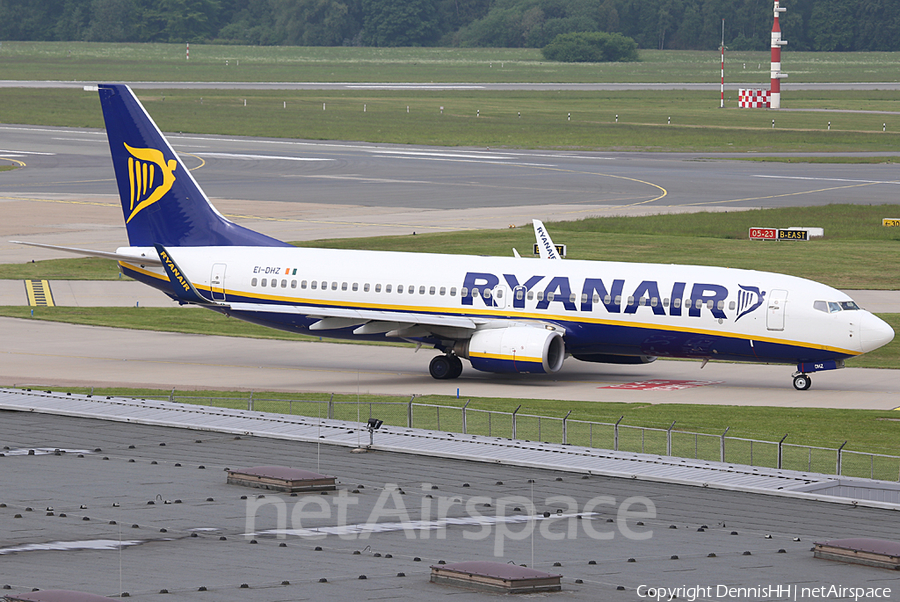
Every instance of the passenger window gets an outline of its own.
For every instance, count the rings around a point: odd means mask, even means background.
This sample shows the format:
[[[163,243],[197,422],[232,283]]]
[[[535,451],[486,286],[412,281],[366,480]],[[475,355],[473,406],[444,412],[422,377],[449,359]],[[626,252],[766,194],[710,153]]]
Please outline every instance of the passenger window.
[[[543,300],[544,296],[544,295],[543,291],[538,291],[536,295],[537,299],[539,302]]]
[[[571,293],[569,297],[569,301],[570,303],[574,303],[576,298],[574,293]]]
[[[503,297],[503,289],[497,289],[495,296],[502,299]]]
[[[425,293],[425,288],[424,286],[420,286],[419,289],[419,293],[420,295],[424,295]]]
[[[281,282],[281,287],[283,288],[287,288],[287,280],[285,279],[284,278]]]
[[[729,304],[729,310],[734,310],[736,306],[735,302],[733,301],[732,300]]]
[[[528,291],[527,296],[528,301],[533,300],[534,296],[534,292],[532,291]]]
[[[627,305],[631,306],[634,305],[634,298],[633,296],[629,296],[627,299]]]
[[[669,298],[664,298],[663,301],[663,307],[668,307],[669,305]]]
[[[524,296],[524,291],[521,289],[517,289],[515,292],[515,298],[518,300],[523,300]]]
[[[592,299],[594,304],[598,303],[600,302],[600,298],[598,294],[594,294]]]
[[[552,292],[546,294],[546,296],[547,300],[551,302],[554,301],[556,295]]]
[[[321,288],[322,290],[326,290],[327,288],[327,281],[322,281],[321,284]]]
[[[408,295],[409,294],[414,294],[415,292],[415,286],[413,285],[409,285],[407,288]]]
[[[338,284],[338,282],[337,281],[333,281],[331,285],[331,290],[337,290]]]
[[[723,310],[725,305],[725,304],[724,300],[720,300],[716,305],[717,309],[719,310]]]
[[[455,296],[456,294],[456,289],[455,287],[451,287],[450,292],[450,296]]]
[[[292,289],[296,289],[297,287],[297,280],[292,280],[291,283],[291,287]]]
[[[348,289],[348,284],[347,282],[343,282],[341,288],[342,291],[347,291]]]
[[[258,283],[258,279],[256,278],[252,278],[251,282],[251,286],[255,287]]]
[[[308,284],[306,280],[302,280],[304,281],[301,281],[300,286],[301,289],[306,289]]]
[[[318,285],[318,282],[316,281],[312,281],[311,284],[310,288],[313,290],[316,290]]]
[[[486,299],[490,299],[492,295],[492,293],[491,289],[485,288],[483,291],[483,297]]]
[[[466,287],[462,287],[460,290],[460,296],[463,297],[467,297],[468,295],[468,290]],[[453,291],[453,289],[452,288],[451,291],[451,295]]]
[[[672,306],[675,308],[680,308],[682,303],[682,301],[680,298],[676,298],[672,300]]]
[[[585,293],[583,293],[581,297],[581,301],[583,304],[587,303],[588,297],[589,296]]]
[[[382,288],[382,285],[380,284],[376,284],[375,287],[375,291],[376,293],[380,293]]]
[[[478,297],[480,292],[478,288],[473,288],[471,292],[473,298],[474,297]]]
[[[439,292],[440,296],[445,296],[446,294],[446,287],[440,287]]]
[[[647,299],[643,297],[642,297],[638,299],[638,305],[641,306],[645,306],[646,304]]]
[[[267,279],[263,278],[261,281],[261,285],[262,287],[266,287],[267,285]]]
[[[356,292],[357,290],[358,292],[358,283],[354,282],[352,285],[352,291]]]
[[[703,299],[697,299],[695,305],[695,306],[697,309],[701,309],[703,305],[702,300]]]
[[[434,286],[432,286],[431,288],[430,286],[429,293],[430,295],[434,295],[436,294],[436,290]]]
[[[369,283],[365,283],[363,289],[364,292],[369,292],[370,290],[370,285]]]
[[[708,300],[706,305],[708,309],[712,310],[714,306],[714,302],[712,300]]]
[[[657,302],[659,302],[658,298],[654,297],[653,296],[650,300],[650,303],[651,307],[657,307],[659,303]]]
[[[614,300],[614,305],[619,306],[621,305],[622,298],[621,295],[617,295]]]

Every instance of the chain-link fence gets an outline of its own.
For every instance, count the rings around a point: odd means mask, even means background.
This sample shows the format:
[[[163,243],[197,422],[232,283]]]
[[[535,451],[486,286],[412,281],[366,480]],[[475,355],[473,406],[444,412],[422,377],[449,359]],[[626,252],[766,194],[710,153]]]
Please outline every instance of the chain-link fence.
[[[619,423],[603,423],[569,419],[570,412],[564,417],[550,417],[519,413],[519,407],[513,412],[492,411],[461,406],[450,406],[416,403],[412,397],[409,402],[371,402],[323,401],[269,399],[251,395],[247,398],[183,396],[172,393],[168,400],[220,407],[333,419],[365,424],[371,417],[381,420],[386,424],[427,430],[544,442],[757,466],[900,482],[900,457],[838,449],[766,441],[727,436],[728,428],[720,436],[675,430],[675,422],[667,429],[630,426]]]

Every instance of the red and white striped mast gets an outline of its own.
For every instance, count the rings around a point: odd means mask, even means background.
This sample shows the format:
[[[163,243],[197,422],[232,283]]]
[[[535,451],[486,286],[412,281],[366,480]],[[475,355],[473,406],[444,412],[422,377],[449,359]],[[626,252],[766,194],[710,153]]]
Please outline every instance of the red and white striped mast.
[[[726,20],[722,19],[722,32],[721,55],[721,91],[720,108],[724,108],[724,70],[725,60],[724,56],[725,54],[724,37],[725,21]]]
[[[779,21],[779,14],[787,10],[779,6],[779,0],[774,0],[774,21],[771,36],[771,73],[770,96],[770,108],[775,109],[780,109],[780,79],[787,77],[781,70],[781,47],[788,43],[781,39],[781,31]]]

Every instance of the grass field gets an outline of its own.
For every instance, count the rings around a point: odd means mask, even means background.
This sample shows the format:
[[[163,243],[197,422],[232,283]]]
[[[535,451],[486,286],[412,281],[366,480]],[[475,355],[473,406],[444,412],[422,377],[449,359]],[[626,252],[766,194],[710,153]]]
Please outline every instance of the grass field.
[[[785,273],[822,282],[837,288],[891,290],[900,288],[900,229],[882,227],[883,217],[897,217],[896,206],[827,205],[815,207],[796,207],[715,213],[680,214],[637,217],[604,217],[546,224],[556,242],[568,244],[569,259],[616,260],[626,257],[635,262],[711,265]],[[300,246],[314,247],[508,256],[514,247],[527,254],[534,241],[532,228],[526,228],[312,241],[296,243]],[[101,259],[78,258],[39,261],[35,263],[0,265],[0,279],[26,279],[114,280],[119,278],[116,262]],[[806,243],[778,243],[747,240],[749,227],[786,227],[801,224],[825,228],[825,237]]]
[[[718,109],[718,95],[688,91],[601,92],[387,91],[274,91],[156,90],[137,94],[163,131],[217,134],[452,146],[723,152],[867,151],[895,152],[900,140],[900,98],[889,92],[799,92],[791,94],[791,107],[816,108],[823,105],[844,109],[896,110],[898,114],[788,112]],[[102,118],[96,93],[70,89],[47,90],[0,88],[4,123],[102,128]]]
[[[787,433],[786,443],[836,448],[846,441],[848,450],[895,455],[900,454],[900,441],[896,439],[897,412],[887,411],[752,407],[667,404],[584,402],[547,400],[487,398],[458,399],[446,396],[421,396],[414,399],[416,403],[459,407],[469,401],[468,408],[510,413],[521,404],[520,414],[561,418],[571,411],[570,420],[616,423],[623,416],[622,425],[666,429],[675,421],[675,430],[720,435],[729,427],[729,436],[777,442]],[[241,409],[248,409],[249,391],[182,391],[139,389],[102,389],[66,388],[70,392],[166,400],[173,393],[176,401]],[[358,402],[361,420],[367,420],[370,412],[388,424],[405,425],[407,397],[334,394],[335,419],[356,421]],[[288,401],[326,402],[333,397],[330,393],[285,393],[253,391],[253,410],[326,417],[323,405],[298,403],[288,405]],[[437,428],[436,415],[417,409],[415,421],[416,428]],[[454,417],[449,411],[441,413],[442,431],[460,430],[458,412]],[[509,424],[498,419],[494,424],[494,435],[508,437]],[[560,436],[548,424],[544,440]],[[520,430],[530,428],[529,419],[521,418]],[[597,428],[595,444],[603,444],[601,430]],[[387,402],[399,404],[395,406],[375,405]],[[570,429],[574,434],[579,427],[570,424]],[[470,426],[476,423],[473,413],[470,417]]]
[[[74,42],[4,42],[0,51],[0,79],[80,81],[197,81],[460,82],[720,82],[720,55],[718,51],[667,51],[641,50],[639,63],[555,63],[544,60],[539,49],[455,48],[383,48],[193,45],[188,61],[182,44],[117,44]],[[783,55],[783,69],[791,75],[785,90],[794,82],[887,82],[900,80],[898,53],[859,52],[855,53],[824,53],[787,51]],[[769,51],[755,52],[729,52],[726,56],[726,81],[764,84],[769,82]]]

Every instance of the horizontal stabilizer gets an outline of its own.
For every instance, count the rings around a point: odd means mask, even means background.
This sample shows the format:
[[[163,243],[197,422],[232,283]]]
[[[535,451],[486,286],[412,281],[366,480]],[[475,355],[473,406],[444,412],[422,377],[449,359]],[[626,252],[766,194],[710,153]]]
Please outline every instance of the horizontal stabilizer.
[[[159,258],[151,256],[137,256],[114,252],[108,252],[69,247],[22,241],[9,241],[10,243],[19,244],[56,250],[85,256],[112,259],[118,261],[138,262],[142,264],[151,265],[163,265]]]

